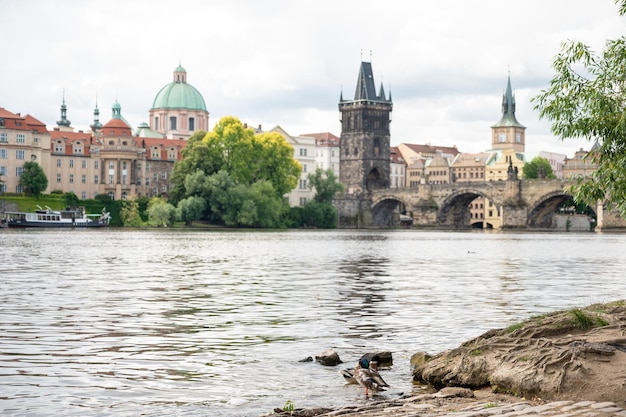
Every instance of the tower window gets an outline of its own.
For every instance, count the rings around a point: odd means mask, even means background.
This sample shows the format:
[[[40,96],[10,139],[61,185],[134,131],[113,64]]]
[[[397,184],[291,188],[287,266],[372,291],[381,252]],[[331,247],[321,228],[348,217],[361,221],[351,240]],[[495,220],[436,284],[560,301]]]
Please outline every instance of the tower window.
[[[190,117],[189,120],[189,131],[194,131],[195,129],[195,119],[192,117]]]
[[[170,130],[176,130],[177,128],[176,117],[174,116],[172,117],[170,117]]]

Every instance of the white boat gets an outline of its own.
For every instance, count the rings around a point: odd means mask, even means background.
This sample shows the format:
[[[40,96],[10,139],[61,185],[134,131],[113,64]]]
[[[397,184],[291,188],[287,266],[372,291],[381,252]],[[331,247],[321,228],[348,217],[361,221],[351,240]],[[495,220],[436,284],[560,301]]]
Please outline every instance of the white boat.
[[[110,219],[110,214],[103,209],[101,214],[86,214],[84,207],[69,207],[63,210],[53,210],[48,207],[44,209],[37,205],[38,209],[33,212],[5,212],[6,224],[9,228],[72,228],[95,227],[105,227],[109,225]]]

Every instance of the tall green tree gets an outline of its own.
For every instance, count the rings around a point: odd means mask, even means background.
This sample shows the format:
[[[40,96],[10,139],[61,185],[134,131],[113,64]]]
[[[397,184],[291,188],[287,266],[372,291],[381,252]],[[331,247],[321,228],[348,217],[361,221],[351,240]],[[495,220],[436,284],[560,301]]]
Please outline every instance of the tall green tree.
[[[182,159],[175,164],[171,180],[172,186],[170,201],[177,203],[194,196],[202,197],[207,205],[202,218],[211,221],[218,221],[230,226],[265,227],[279,227],[281,223],[280,219],[284,213],[283,196],[296,187],[302,167],[294,158],[292,146],[279,134],[274,132],[255,134],[253,129],[245,127],[237,118],[229,116],[221,119],[212,131],[201,136],[199,132],[191,137],[182,154]],[[277,210],[271,214],[269,210]]]
[[[26,194],[38,196],[48,187],[48,180],[43,170],[39,164],[33,161],[24,162],[23,171],[19,182],[22,186]]]
[[[206,200],[200,196],[195,195],[186,198],[180,201],[177,207],[178,217],[188,226],[192,224],[193,222],[201,219],[203,215],[207,205]]]
[[[525,163],[522,170],[523,178],[528,179],[544,178],[551,179],[555,179],[556,177],[551,166],[549,161],[545,158],[541,157],[535,157],[529,162]]]
[[[174,206],[164,200],[160,197],[153,197],[148,204],[147,213],[149,218],[148,223],[149,225],[159,227],[167,227],[174,223],[176,219],[176,210]]]
[[[308,177],[309,189],[315,189],[316,193],[314,199],[320,203],[331,203],[336,194],[343,192],[344,188],[343,184],[338,182],[338,178],[334,173],[332,169],[322,170],[321,168],[317,168],[314,173],[309,174]]]
[[[323,228],[335,228],[337,215],[336,208],[332,205],[332,201],[335,195],[342,192],[344,188],[342,184],[338,182],[338,178],[331,169],[325,170],[318,168],[314,172],[308,175],[309,188],[315,191],[315,195],[313,200],[306,203],[298,214],[295,220],[299,221],[301,226]]]
[[[584,138],[595,144],[587,157],[598,163],[598,170],[589,177],[581,179],[572,188],[576,202],[583,202],[592,206],[598,201],[604,201],[609,208],[616,206],[622,215],[626,215],[626,143],[626,36],[618,39],[606,41],[603,51],[597,54],[587,45],[579,41],[570,40],[562,43],[560,52],[555,58],[552,64],[555,73],[548,88],[532,99],[541,117],[552,121],[551,130],[558,137],[563,140],[570,138]],[[616,0],[619,15],[626,15],[626,0]]]
[[[120,213],[121,219],[124,226],[133,227],[139,227],[143,225],[139,210],[139,205],[138,201],[133,199],[134,200],[122,200],[122,205]]]

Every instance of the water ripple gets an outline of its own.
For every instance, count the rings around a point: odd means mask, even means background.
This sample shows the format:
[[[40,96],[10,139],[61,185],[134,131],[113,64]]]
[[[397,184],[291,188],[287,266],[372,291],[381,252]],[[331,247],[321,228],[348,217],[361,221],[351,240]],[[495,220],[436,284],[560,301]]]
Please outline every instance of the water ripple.
[[[133,231],[111,229],[100,231],[1,231],[0,240],[0,382],[2,415],[110,415],[251,416],[263,414],[291,399],[298,407],[354,403],[358,389],[344,384],[335,369],[297,361],[333,347],[350,366],[365,350],[391,350],[395,364],[384,373],[395,393],[412,391],[407,358],[418,349],[434,353],[454,346],[489,329],[557,309],[624,298],[626,263],[622,256],[626,237],[621,235],[581,234],[469,233],[399,231],[214,232],[177,230]]]

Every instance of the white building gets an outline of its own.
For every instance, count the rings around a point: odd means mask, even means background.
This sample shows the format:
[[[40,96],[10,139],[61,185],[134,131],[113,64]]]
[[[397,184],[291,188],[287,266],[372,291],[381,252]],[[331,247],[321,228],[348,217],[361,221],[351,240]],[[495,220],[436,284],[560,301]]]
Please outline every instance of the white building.
[[[331,169],[335,175],[339,178],[340,148],[339,149],[340,139],[338,137],[329,132],[319,133],[305,134],[304,136],[315,138],[316,149],[315,154],[316,164],[316,168],[319,168],[325,171]]]
[[[309,188],[308,175],[316,170],[316,142],[314,137],[310,136],[290,136],[281,126],[277,126],[270,130],[270,132],[276,132],[282,135],[286,140],[294,149],[294,157],[302,166],[302,171],[297,185],[295,189],[286,195],[289,200],[289,205],[293,207],[298,206],[302,206],[313,199],[316,191]]]

